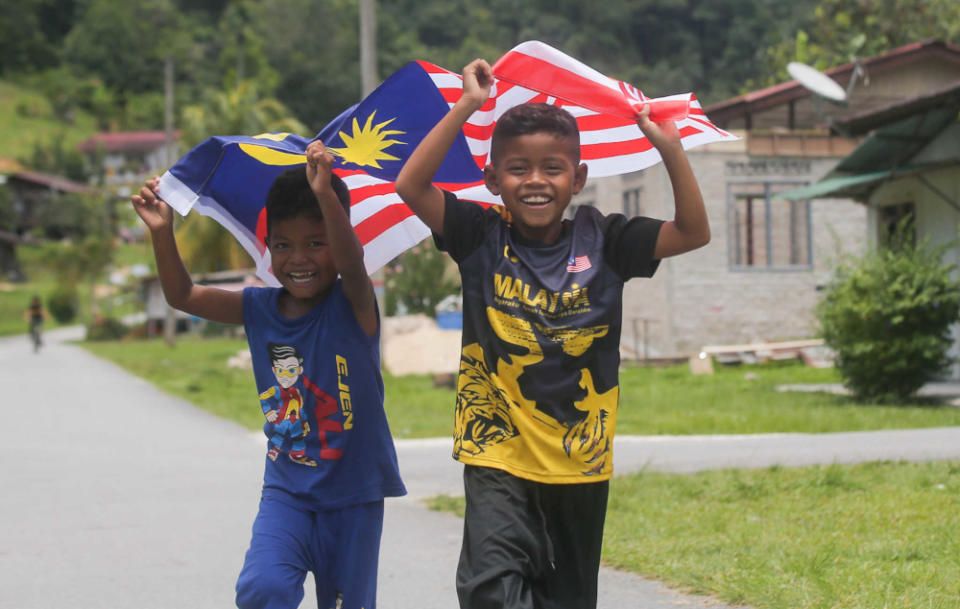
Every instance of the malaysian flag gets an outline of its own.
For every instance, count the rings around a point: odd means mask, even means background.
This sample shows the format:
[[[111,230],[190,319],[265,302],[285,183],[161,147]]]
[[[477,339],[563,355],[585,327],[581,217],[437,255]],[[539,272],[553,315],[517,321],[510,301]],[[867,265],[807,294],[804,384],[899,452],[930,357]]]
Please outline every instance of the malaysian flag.
[[[581,154],[591,176],[605,176],[640,170],[660,162],[660,156],[632,120],[639,103],[650,103],[653,120],[676,120],[684,147],[737,138],[711,124],[692,94],[650,100],[634,87],[603,75],[541,42],[523,42],[493,65],[495,81],[489,101],[469,119],[435,177],[436,185],[484,205],[503,203],[483,186],[482,168],[487,164],[492,132],[497,119],[509,108],[522,103],[543,102],[564,107],[576,117],[581,131]],[[430,235],[429,230],[400,199],[392,185],[403,164],[422,139],[462,95],[461,75],[421,60],[407,65],[386,79],[373,93],[329,123],[314,139],[321,139],[335,156],[334,172],[343,178],[352,195],[351,220],[364,249],[367,269],[370,273]],[[192,209],[214,218],[232,233],[256,262],[259,276],[271,285],[279,285],[270,271],[269,251],[264,247],[265,227],[263,204],[272,181],[282,171],[305,162],[304,151],[310,139],[292,134],[264,134],[256,136],[221,136],[208,139],[189,152],[162,176],[158,193],[183,215]]]
[[[587,255],[580,256],[571,256],[568,261],[566,268],[566,271],[575,273],[585,271],[592,267],[591,263]]]

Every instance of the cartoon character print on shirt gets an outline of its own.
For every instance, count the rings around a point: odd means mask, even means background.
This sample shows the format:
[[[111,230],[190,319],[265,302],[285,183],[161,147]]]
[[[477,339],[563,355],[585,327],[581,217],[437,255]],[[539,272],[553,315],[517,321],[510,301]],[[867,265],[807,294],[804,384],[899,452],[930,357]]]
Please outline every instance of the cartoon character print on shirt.
[[[522,377],[545,358],[545,350],[558,351],[571,358],[582,356],[594,342],[609,332],[608,325],[584,328],[565,327],[547,328],[488,306],[487,315],[491,327],[499,339],[520,348],[523,353],[508,356],[509,360],[497,359],[495,371],[489,370],[481,345],[474,343],[464,348],[462,353],[455,436],[455,454],[481,455],[495,453],[501,444],[521,434],[542,435],[544,441],[560,447],[565,455],[581,465],[583,475],[600,474],[609,463],[611,430],[607,430],[608,417],[617,400],[617,387],[598,394],[590,368],[584,367],[568,379],[551,379],[558,384],[574,385],[578,390],[569,407],[554,409],[554,414],[565,410],[567,414],[563,421],[545,411],[529,393],[537,393],[539,388],[528,385]],[[568,388],[555,393],[572,395]]]
[[[319,457],[323,459],[338,459],[343,455],[340,449],[329,448],[326,432],[343,432],[343,424],[327,417],[339,411],[337,401],[314,384],[303,373],[303,357],[295,346],[270,342],[268,348],[273,372],[278,384],[270,387],[259,395],[262,410],[267,421],[267,433],[270,438],[269,458],[274,461],[285,451],[291,461],[306,466],[317,467],[317,462],[306,455],[306,439],[311,429],[305,413],[304,398],[297,384],[302,379],[302,386],[315,398],[314,419],[317,423],[317,432],[321,445]]]

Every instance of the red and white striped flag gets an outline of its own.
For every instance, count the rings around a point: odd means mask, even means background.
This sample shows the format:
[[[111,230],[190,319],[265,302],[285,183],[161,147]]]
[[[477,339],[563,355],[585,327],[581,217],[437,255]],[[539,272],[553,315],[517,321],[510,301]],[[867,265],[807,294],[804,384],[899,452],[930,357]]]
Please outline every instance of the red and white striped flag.
[[[660,155],[635,124],[635,116],[644,102],[651,106],[651,119],[656,122],[675,120],[685,149],[712,142],[739,139],[709,122],[697,99],[690,93],[652,99],[628,83],[610,78],[542,42],[530,41],[518,45],[493,65],[494,83],[491,98],[485,106],[471,117],[463,131],[478,166],[486,165],[493,128],[497,119],[510,108],[519,104],[541,102],[561,106],[576,117],[580,130],[582,159],[589,167],[589,176],[600,177],[637,171],[661,162]],[[461,96],[462,80],[459,75],[420,61],[451,107]]]
[[[435,177],[435,183],[463,198],[487,204],[503,204],[483,186],[482,168],[487,164],[492,132],[497,119],[511,107],[525,103],[541,102],[559,105],[574,115],[580,128],[581,156],[592,177],[608,176],[641,170],[660,162],[660,156],[633,120],[640,103],[650,103],[653,121],[675,120],[685,149],[712,142],[732,140],[736,137],[712,125],[691,93],[650,100],[631,85],[608,77],[539,41],[521,43],[493,65],[494,82],[489,101],[467,121]],[[456,73],[422,61],[406,65],[358,104],[327,125],[318,136],[336,156],[334,171],[343,178],[352,193],[351,220],[364,248],[368,272],[376,270],[429,235],[429,229],[402,203],[392,184],[412,150],[462,95],[462,77]],[[227,136],[207,139],[162,176],[160,193],[183,215],[191,209],[213,217],[230,230],[256,261],[259,275],[270,284],[277,284],[269,271],[269,253],[263,245],[265,226],[262,207],[268,187],[279,172],[305,162],[303,153],[309,140],[292,134],[265,134],[257,137]]]

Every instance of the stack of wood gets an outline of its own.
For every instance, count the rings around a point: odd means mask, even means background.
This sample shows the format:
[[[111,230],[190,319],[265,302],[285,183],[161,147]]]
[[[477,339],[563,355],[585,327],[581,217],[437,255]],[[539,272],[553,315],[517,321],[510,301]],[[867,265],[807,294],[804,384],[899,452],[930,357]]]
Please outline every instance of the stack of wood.
[[[690,358],[691,371],[695,374],[709,374],[713,372],[713,360],[724,365],[800,359],[808,366],[819,367],[831,367],[833,363],[833,354],[821,338],[789,341],[748,343],[744,344],[704,346],[698,354]]]

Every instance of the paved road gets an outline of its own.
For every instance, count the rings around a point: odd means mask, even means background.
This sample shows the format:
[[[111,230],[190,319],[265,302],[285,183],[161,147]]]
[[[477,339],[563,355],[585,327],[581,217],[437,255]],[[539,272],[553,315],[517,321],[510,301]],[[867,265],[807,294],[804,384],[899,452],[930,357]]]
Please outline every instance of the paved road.
[[[233,606],[233,585],[242,561],[258,499],[264,457],[262,437],[157,391],[150,385],[76,347],[53,340],[76,336],[70,332],[48,336],[49,345],[38,355],[33,354],[25,337],[0,340],[0,406],[10,429],[0,454],[0,609],[24,609],[68,606],[75,609],[192,607],[198,609]],[[443,609],[456,607],[453,580],[461,529],[460,519],[426,510],[419,499],[439,493],[460,494],[460,467],[450,459],[450,440],[405,440],[397,443],[401,467],[411,495],[388,501],[380,567],[380,609]],[[684,471],[731,466],[793,465],[893,458],[914,460],[960,458],[960,428],[926,430],[817,435],[794,434],[738,437],[618,437],[615,468],[620,473],[643,468]],[[650,609],[723,607],[707,599],[685,596],[630,574],[602,569],[600,608],[644,607]],[[303,607],[315,606],[309,586]]]

